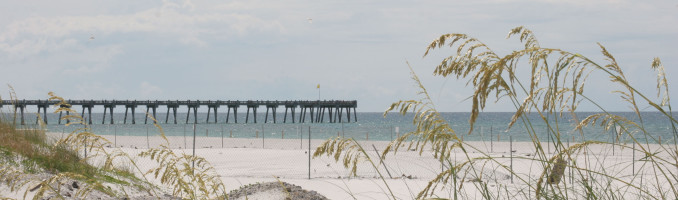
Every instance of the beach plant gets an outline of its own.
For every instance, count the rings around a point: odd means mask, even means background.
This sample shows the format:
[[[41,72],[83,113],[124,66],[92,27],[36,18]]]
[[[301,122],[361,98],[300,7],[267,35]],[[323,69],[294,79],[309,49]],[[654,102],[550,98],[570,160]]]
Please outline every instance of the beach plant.
[[[173,195],[186,199],[228,199],[224,185],[212,166],[202,157],[175,152],[169,148],[169,142],[155,118],[149,115],[165,142],[158,148],[154,148],[141,152],[138,156],[142,158],[148,158],[159,164],[147,171],[143,171],[135,161],[135,157],[117,148],[107,148],[112,145],[110,141],[99,135],[93,133],[85,119],[79,115],[65,99],[51,92],[49,101],[57,101],[54,105],[55,113],[65,112],[70,113],[60,118],[69,122],[64,126],[76,126],[74,130],[65,137],[50,143],[45,135],[44,123],[33,129],[18,131],[14,119],[10,122],[3,119],[0,124],[0,151],[2,155],[0,165],[0,180],[9,186],[12,192],[29,186],[24,193],[24,199],[29,192],[35,192],[33,199],[38,199],[51,196],[59,198],[64,198],[60,192],[63,185],[67,185],[69,181],[77,180],[85,182],[73,197],[79,198],[87,198],[91,191],[98,190],[112,197],[127,197],[127,191],[122,187],[123,194],[118,194],[109,187],[105,187],[104,183],[119,184],[133,186],[146,191],[153,196],[160,197],[160,192],[157,186],[151,184],[146,175],[160,179],[160,183],[171,188]],[[41,180],[37,180],[33,177],[27,175],[26,169],[37,164],[40,169],[48,171],[50,176]],[[13,153],[17,153],[29,159],[18,159],[29,163],[21,165],[24,169],[18,168]],[[10,85],[12,100],[16,95]],[[97,165],[92,165],[93,161],[102,163]],[[136,174],[143,175],[137,179]]]
[[[160,144],[160,148],[152,148],[139,154],[140,157],[149,158],[157,163],[156,167],[150,169],[144,174],[150,174],[160,179],[161,183],[171,187],[174,196],[178,196],[187,199],[228,199],[228,195],[225,186],[218,175],[215,173],[214,169],[206,159],[201,157],[184,153],[177,153],[170,148],[169,142],[164,133],[163,129],[151,115],[147,114],[153,121],[164,143]]]
[[[130,185],[157,195],[154,187],[147,181],[135,177],[133,172],[121,169],[114,164],[116,159],[132,162],[132,166],[136,166],[133,159],[122,151],[104,148],[111,145],[106,139],[92,133],[82,117],[78,115],[64,99],[50,92],[50,100],[56,100],[56,112],[67,111],[74,114],[65,115],[62,119],[69,119],[67,126],[74,126],[79,127],[65,138],[55,141],[46,136],[44,125],[38,117],[38,126],[24,126],[20,129],[15,124],[15,120],[9,121],[4,119],[0,124],[0,150],[4,156],[0,165],[0,179],[9,186],[11,191],[15,191],[21,188],[27,187],[23,197],[26,198],[29,192],[35,192],[32,199],[48,198],[52,196],[58,198],[64,198],[61,193],[63,185],[71,185],[75,180],[85,184],[78,184],[79,190],[71,196],[78,198],[86,198],[94,190],[99,191],[112,197],[126,197],[126,194],[120,194],[104,184],[109,183],[124,185]],[[92,165],[91,161],[97,157],[103,160],[102,165]],[[47,173],[48,177],[38,178],[29,174]],[[11,96],[14,100],[16,95],[10,85]]]
[[[510,199],[514,198],[537,199],[616,199],[620,198],[657,199],[678,199],[678,161],[676,121],[671,109],[667,76],[659,58],[653,58],[650,67],[657,73],[656,98],[640,91],[630,83],[616,59],[602,44],[598,44],[604,60],[600,62],[583,55],[555,48],[542,48],[533,32],[522,26],[511,29],[507,38],[518,37],[524,47],[504,55],[499,55],[479,39],[463,34],[443,34],[427,46],[424,57],[436,49],[451,48],[453,53],[442,60],[433,70],[434,75],[465,80],[474,93],[467,100],[471,101],[469,122],[470,128],[467,133],[459,133],[452,129],[451,122],[441,117],[425,87],[411,68],[413,78],[419,90],[420,99],[399,101],[392,104],[383,115],[394,111],[403,114],[410,112],[415,113],[413,120],[414,130],[399,137],[382,152],[382,156],[398,153],[401,147],[417,150],[421,154],[430,153],[446,167],[422,189],[414,199],[437,198],[436,189],[441,187],[454,188],[451,198],[473,198],[476,193],[487,199]],[[523,128],[536,152],[528,156],[518,156],[508,157],[493,155],[463,140],[463,134],[473,134],[476,121],[489,102],[508,102],[515,110],[507,128]],[[588,78],[600,76],[607,77],[610,84],[614,86],[611,92],[628,104],[634,114],[632,119],[608,111],[608,107],[596,101],[586,89]],[[358,144],[353,139],[335,138],[318,147],[316,155],[333,155],[337,162],[343,155],[344,166],[355,168],[358,159],[353,158],[361,148],[346,148],[348,142]],[[646,129],[642,113],[651,110],[660,113],[670,126],[673,141],[663,142]],[[633,160],[608,160],[610,147],[628,150],[643,156]],[[575,130],[582,140],[571,146],[560,126],[567,123],[577,124]],[[507,162],[509,158],[536,165],[537,171],[520,172],[513,169]],[[614,130],[621,141],[586,140],[587,135],[608,133]],[[486,177],[499,172],[508,173],[516,183],[512,184],[505,180],[493,180]],[[592,114],[583,114],[577,111],[582,103],[591,105],[598,110]],[[464,160],[454,161],[450,156],[459,153],[465,156]],[[463,188],[470,184],[477,192],[470,194]],[[533,126],[539,121],[546,125],[546,131]],[[555,147],[553,152],[545,150],[546,144]],[[570,116],[572,121],[564,121],[563,116]],[[603,150],[592,152],[593,147]],[[485,169],[492,166],[491,173]]]
[[[214,171],[213,167],[202,157],[180,153],[176,153],[172,150],[161,126],[158,125],[157,120],[150,115],[147,115],[154,123],[161,137],[166,141],[157,148],[152,148],[137,155],[142,158],[149,158],[153,161],[158,162],[156,166],[143,173],[132,156],[116,148],[111,151],[104,147],[112,145],[109,141],[102,137],[91,132],[82,116],[74,115],[67,115],[62,118],[72,120],[66,125],[79,124],[85,127],[75,130],[74,133],[58,142],[63,143],[70,147],[75,147],[75,152],[84,151],[102,153],[99,155],[105,159],[104,164],[99,169],[114,169],[117,165],[114,163],[130,163],[132,168],[144,175],[142,183],[150,183],[144,178],[149,174],[156,178],[160,178],[160,183],[170,187],[172,191],[172,195],[188,199],[211,199],[216,198],[227,199],[224,185]],[[71,106],[62,98],[50,93],[50,100],[60,100],[55,106],[59,108],[54,112],[62,112],[78,113],[70,109]],[[147,188],[157,197],[158,193],[153,185],[152,187]],[[91,153],[84,158],[86,159],[96,156]],[[79,144],[88,144],[88,146],[78,145],[78,141],[83,141]],[[117,158],[121,158],[120,162],[115,162]]]

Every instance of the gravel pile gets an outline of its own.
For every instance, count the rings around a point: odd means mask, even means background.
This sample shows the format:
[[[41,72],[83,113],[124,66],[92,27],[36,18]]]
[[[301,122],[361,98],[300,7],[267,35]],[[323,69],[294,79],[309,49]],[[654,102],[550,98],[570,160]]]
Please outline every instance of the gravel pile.
[[[300,200],[327,200],[328,198],[314,191],[309,191],[305,190],[298,186],[284,182],[269,182],[265,183],[260,183],[243,186],[239,189],[229,192],[229,199],[242,200],[240,199],[258,200],[256,199],[277,200],[285,200],[289,199]]]

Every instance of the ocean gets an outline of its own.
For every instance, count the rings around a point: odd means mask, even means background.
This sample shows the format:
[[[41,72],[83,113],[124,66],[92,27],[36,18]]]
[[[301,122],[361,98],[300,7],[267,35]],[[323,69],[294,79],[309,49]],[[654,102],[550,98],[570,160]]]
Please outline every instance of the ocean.
[[[396,113],[390,113],[384,118],[383,113],[369,112],[357,112],[357,121],[346,122],[344,117],[344,123],[329,123],[326,115],[324,123],[308,123],[310,117],[303,123],[292,123],[289,114],[287,123],[283,123],[283,113],[278,113],[275,124],[271,113],[268,117],[268,123],[264,123],[265,113],[257,113],[257,123],[253,123],[252,115],[250,114],[249,123],[245,123],[245,113],[238,113],[238,123],[233,123],[233,115],[226,124],[226,113],[220,113],[216,124],[212,114],[210,123],[206,123],[208,113],[198,113],[198,124],[196,124],[196,136],[223,137],[252,138],[256,137],[293,139],[302,137],[306,138],[310,129],[312,139],[326,139],[337,136],[352,137],[357,140],[391,140],[397,136],[415,130],[412,121],[414,114],[401,115]],[[444,112],[440,115],[448,121],[457,135],[468,141],[480,141],[484,140],[507,141],[510,135],[516,141],[531,141],[523,123],[519,121],[509,130],[508,125],[513,114],[509,112],[485,112],[480,114],[472,133],[468,133],[469,127],[468,119],[471,113],[465,112]],[[124,113],[114,113],[114,125],[109,124],[110,120],[108,115],[103,125],[102,122],[103,113],[92,113],[92,123],[91,128],[95,134],[137,136],[156,135],[160,133],[149,118],[145,125],[145,114],[141,112],[134,115],[136,124],[131,124],[132,120],[131,114],[126,118],[128,122],[124,123]],[[587,127],[581,131],[575,130],[575,125],[570,115],[557,118],[559,123],[555,124],[555,116],[550,116],[551,126],[558,127],[562,140],[580,141],[582,140],[629,141],[628,134],[617,137],[614,130],[606,131],[599,126]],[[669,120],[659,112],[643,112],[644,127],[652,136],[657,138],[662,137],[662,142],[671,142],[675,140],[676,134]],[[165,125],[166,113],[158,113],[157,118],[165,134],[169,136],[193,135],[193,114],[188,118],[190,122],[186,123],[186,113],[177,113],[177,124],[173,123],[173,118],[169,117],[169,123]],[[48,122],[47,131],[68,133],[83,126],[65,126],[65,120],[58,124],[59,114],[49,112],[47,116]],[[534,113],[529,114],[531,126],[542,140],[547,140],[547,125]],[[26,126],[34,126],[36,118],[35,113],[25,114]],[[633,112],[616,112],[616,114],[635,120],[637,118]],[[594,113],[578,112],[577,116],[580,120]],[[4,112],[4,120],[9,121],[13,120],[12,114]],[[295,122],[300,118],[297,113]]]

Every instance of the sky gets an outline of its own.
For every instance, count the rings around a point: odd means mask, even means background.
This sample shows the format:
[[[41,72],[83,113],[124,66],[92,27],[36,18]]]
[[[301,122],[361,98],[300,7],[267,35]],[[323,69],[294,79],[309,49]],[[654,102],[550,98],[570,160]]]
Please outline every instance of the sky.
[[[580,53],[605,63],[596,42],[601,43],[614,55],[631,82],[651,97],[656,98],[656,76],[650,68],[651,61],[657,56],[663,61],[671,85],[678,70],[678,0],[655,1],[619,0],[494,0],[482,1],[433,0],[413,1],[398,0],[380,1],[314,1],[308,0],[264,1],[260,0],[232,1],[191,0],[181,1],[100,1],[96,0],[54,1],[39,0],[23,1],[0,0],[0,82],[13,86],[19,99],[46,99],[50,90],[68,99],[167,100],[307,100],[358,100],[358,112],[382,112],[394,101],[420,98],[408,68],[409,63],[427,88],[439,111],[452,112],[470,112],[472,89],[462,80],[432,76],[433,69],[444,57],[452,55],[452,49],[444,48],[422,58],[427,44],[444,33],[464,33],[480,39],[501,55],[521,49],[522,45],[516,38],[506,39],[507,33],[514,27],[525,26],[535,33],[542,47],[557,48]],[[629,111],[628,104],[622,103],[606,78],[593,75],[587,84],[592,98],[613,111]],[[510,102],[504,100],[487,106],[486,111],[500,112],[515,111]],[[0,85],[0,98],[9,99],[9,87]],[[592,106],[583,105],[581,110],[595,110]],[[675,87],[670,88],[671,93],[678,94]]]

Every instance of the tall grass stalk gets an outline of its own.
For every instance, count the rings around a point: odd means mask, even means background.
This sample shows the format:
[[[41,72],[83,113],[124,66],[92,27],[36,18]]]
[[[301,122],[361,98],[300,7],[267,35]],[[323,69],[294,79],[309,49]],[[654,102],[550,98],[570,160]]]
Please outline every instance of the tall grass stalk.
[[[657,72],[656,98],[641,92],[629,82],[620,65],[602,44],[598,44],[604,59],[603,64],[580,54],[553,48],[541,47],[535,35],[525,27],[516,27],[509,32],[508,38],[517,37],[525,47],[505,55],[499,55],[480,40],[464,34],[444,34],[428,45],[424,57],[434,50],[448,47],[453,49],[453,54],[443,59],[434,69],[434,75],[466,80],[473,93],[468,99],[471,103],[468,134],[473,134],[475,122],[489,101],[506,101],[516,109],[507,127],[524,129],[535,151],[528,156],[511,156],[511,160],[531,165],[528,169],[519,170],[511,168],[505,158],[491,155],[465,142],[462,134],[455,132],[448,121],[441,117],[423,84],[412,70],[411,75],[419,90],[420,100],[403,100],[393,103],[384,114],[394,111],[403,114],[415,112],[413,123],[415,130],[399,137],[383,151],[382,156],[398,153],[401,146],[408,144],[407,149],[415,149],[421,154],[430,153],[442,163],[449,163],[449,168],[442,171],[417,195],[417,199],[435,197],[438,187],[454,187],[454,199],[470,197],[464,184],[472,184],[477,190],[475,194],[487,199],[511,199],[515,198],[532,199],[569,199],[573,198],[602,199],[635,198],[644,199],[678,199],[678,159],[676,121],[673,115],[670,103],[667,76],[658,57],[651,61],[651,69]],[[630,107],[635,116],[633,120],[609,112],[606,106],[593,100],[585,89],[587,80],[592,76],[609,76],[608,82],[618,88],[611,91]],[[317,148],[316,157],[323,154],[332,155],[338,161],[343,154],[344,166],[352,169],[354,175],[361,150],[357,147],[348,146],[353,141],[345,138],[333,138]],[[648,107],[662,114],[670,125],[674,140],[672,144],[659,142],[658,138],[646,129],[640,107]],[[575,123],[581,142],[564,145],[564,141],[569,136],[561,131],[559,127],[565,123]],[[610,148],[629,149],[644,156],[637,160],[620,160],[612,157]],[[609,134],[614,127],[620,127],[613,140],[598,141],[585,139],[587,134]],[[597,108],[599,112],[586,116],[581,121],[577,109],[584,102]],[[495,178],[498,173],[507,173],[516,179],[514,184]],[[534,126],[540,120],[546,125],[545,130]],[[571,115],[573,122],[561,121],[564,115]],[[585,127],[599,127],[600,133],[590,131]],[[521,68],[527,68],[529,72],[525,74],[518,74]],[[538,119],[528,117],[527,113],[537,113]],[[457,160],[455,154],[461,154],[465,159]],[[643,162],[636,170],[635,162]],[[488,188],[488,183],[498,186]],[[630,174],[626,171],[630,168],[634,168]],[[454,154],[455,160],[449,159]]]

